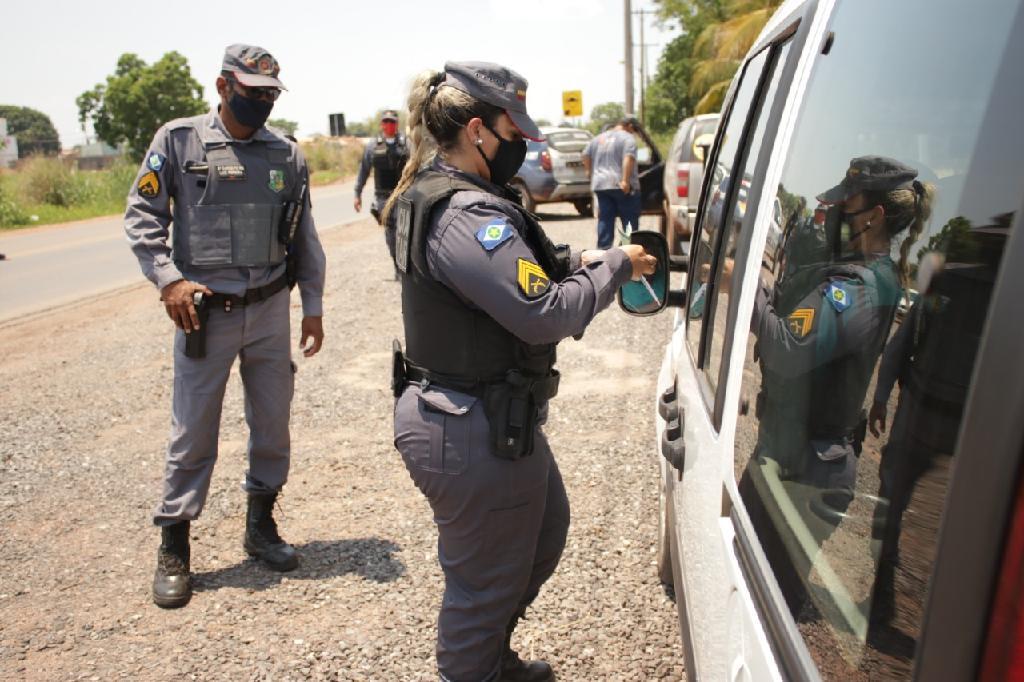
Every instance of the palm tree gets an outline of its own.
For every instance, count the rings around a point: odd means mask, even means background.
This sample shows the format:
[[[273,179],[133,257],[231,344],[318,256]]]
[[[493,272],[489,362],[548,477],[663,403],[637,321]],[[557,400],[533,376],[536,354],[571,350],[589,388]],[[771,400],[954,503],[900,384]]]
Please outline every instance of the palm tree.
[[[729,0],[725,9],[726,21],[711,24],[701,32],[694,45],[694,53],[700,60],[694,69],[690,85],[691,96],[700,98],[695,107],[695,114],[712,113],[720,110],[732,78],[744,57],[779,4],[782,0]]]

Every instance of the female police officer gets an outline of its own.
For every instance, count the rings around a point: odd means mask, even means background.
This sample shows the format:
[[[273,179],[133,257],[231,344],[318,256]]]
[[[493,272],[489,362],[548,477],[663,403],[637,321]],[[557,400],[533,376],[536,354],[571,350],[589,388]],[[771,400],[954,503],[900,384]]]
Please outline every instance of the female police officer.
[[[893,159],[876,156],[853,158],[842,182],[817,198],[828,207],[824,229],[833,256],[829,263],[813,257],[810,263],[787,262],[787,274],[771,292],[764,284],[757,293],[752,324],[764,378],[758,402],[760,410],[759,455],[774,458],[780,465],[782,476],[818,487],[845,491],[836,511],[843,511],[851,498],[866,422],[863,404],[876,361],[887,339],[903,287],[908,285],[908,253],[930,214],[933,186],[916,181],[917,171]],[[898,266],[891,258],[892,241],[903,232]],[[792,254],[801,251],[787,244]]]
[[[513,71],[492,63],[447,63],[443,72],[420,74],[409,96],[410,138],[415,150],[381,218],[396,228],[396,265],[400,271],[407,355],[396,355],[395,443],[415,484],[430,502],[439,533],[438,554],[445,577],[445,591],[438,621],[437,663],[443,680],[549,680],[554,676],[546,662],[522,662],[509,646],[513,628],[560,560],[570,517],[563,483],[542,430],[548,399],[556,394],[555,345],[565,337],[581,334],[596,314],[610,303],[617,288],[634,277],[654,271],[654,259],[637,246],[573,255],[567,247],[556,248],[506,185],[525,159],[525,138],[542,138],[525,107],[527,81]],[[429,165],[432,146],[439,150]]]

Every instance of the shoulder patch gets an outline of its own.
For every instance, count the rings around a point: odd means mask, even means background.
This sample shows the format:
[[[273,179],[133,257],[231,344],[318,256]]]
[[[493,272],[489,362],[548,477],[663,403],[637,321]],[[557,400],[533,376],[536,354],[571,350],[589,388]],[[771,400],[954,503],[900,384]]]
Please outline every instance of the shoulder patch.
[[[843,281],[831,281],[825,291],[824,296],[835,309],[837,312],[841,313],[853,305],[853,297],[852,293]]]
[[[476,238],[486,251],[491,252],[510,238],[513,234],[513,230],[505,220],[499,218],[493,220],[482,227],[475,234]]]
[[[519,258],[517,264],[517,281],[520,289],[525,296],[529,299],[537,298],[545,293],[550,288],[550,280],[544,271],[538,264]]]
[[[160,184],[158,176],[154,171],[150,170],[141,177],[137,183],[137,187],[140,195],[150,198],[156,197],[159,193],[160,189]]]
[[[269,172],[269,177],[268,186],[271,191],[278,193],[285,188],[285,175],[283,170],[277,169],[271,169]]]
[[[154,151],[150,151],[147,156],[146,165],[150,170],[158,172],[162,169],[166,161],[166,157],[158,152]]]
[[[815,315],[815,308],[802,308],[796,310],[787,317],[787,324],[790,331],[796,338],[801,339],[807,336],[813,328],[813,323]]]

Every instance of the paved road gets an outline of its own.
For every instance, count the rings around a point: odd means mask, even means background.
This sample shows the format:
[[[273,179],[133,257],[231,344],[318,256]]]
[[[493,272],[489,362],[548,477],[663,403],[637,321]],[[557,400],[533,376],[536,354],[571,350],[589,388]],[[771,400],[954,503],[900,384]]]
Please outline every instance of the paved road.
[[[126,286],[146,282],[125,240],[120,216],[93,219],[72,224],[50,226],[0,233],[0,253],[6,254],[8,260],[0,261],[0,323]],[[366,217],[373,194],[372,180],[363,191],[364,213],[356,214],[352,205],[353,181],[312,190],[313,213],[319,231],[347,224]]]

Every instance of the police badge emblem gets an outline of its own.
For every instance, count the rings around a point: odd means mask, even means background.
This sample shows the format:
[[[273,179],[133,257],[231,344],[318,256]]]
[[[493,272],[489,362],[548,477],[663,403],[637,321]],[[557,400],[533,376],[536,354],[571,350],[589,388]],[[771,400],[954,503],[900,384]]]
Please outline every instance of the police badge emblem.
[[[284,175],[284,171],[280,170],[269,170],[269,181],[268,183],[269,189],[275,192],[279,192],[283,190],[285,186]]]

